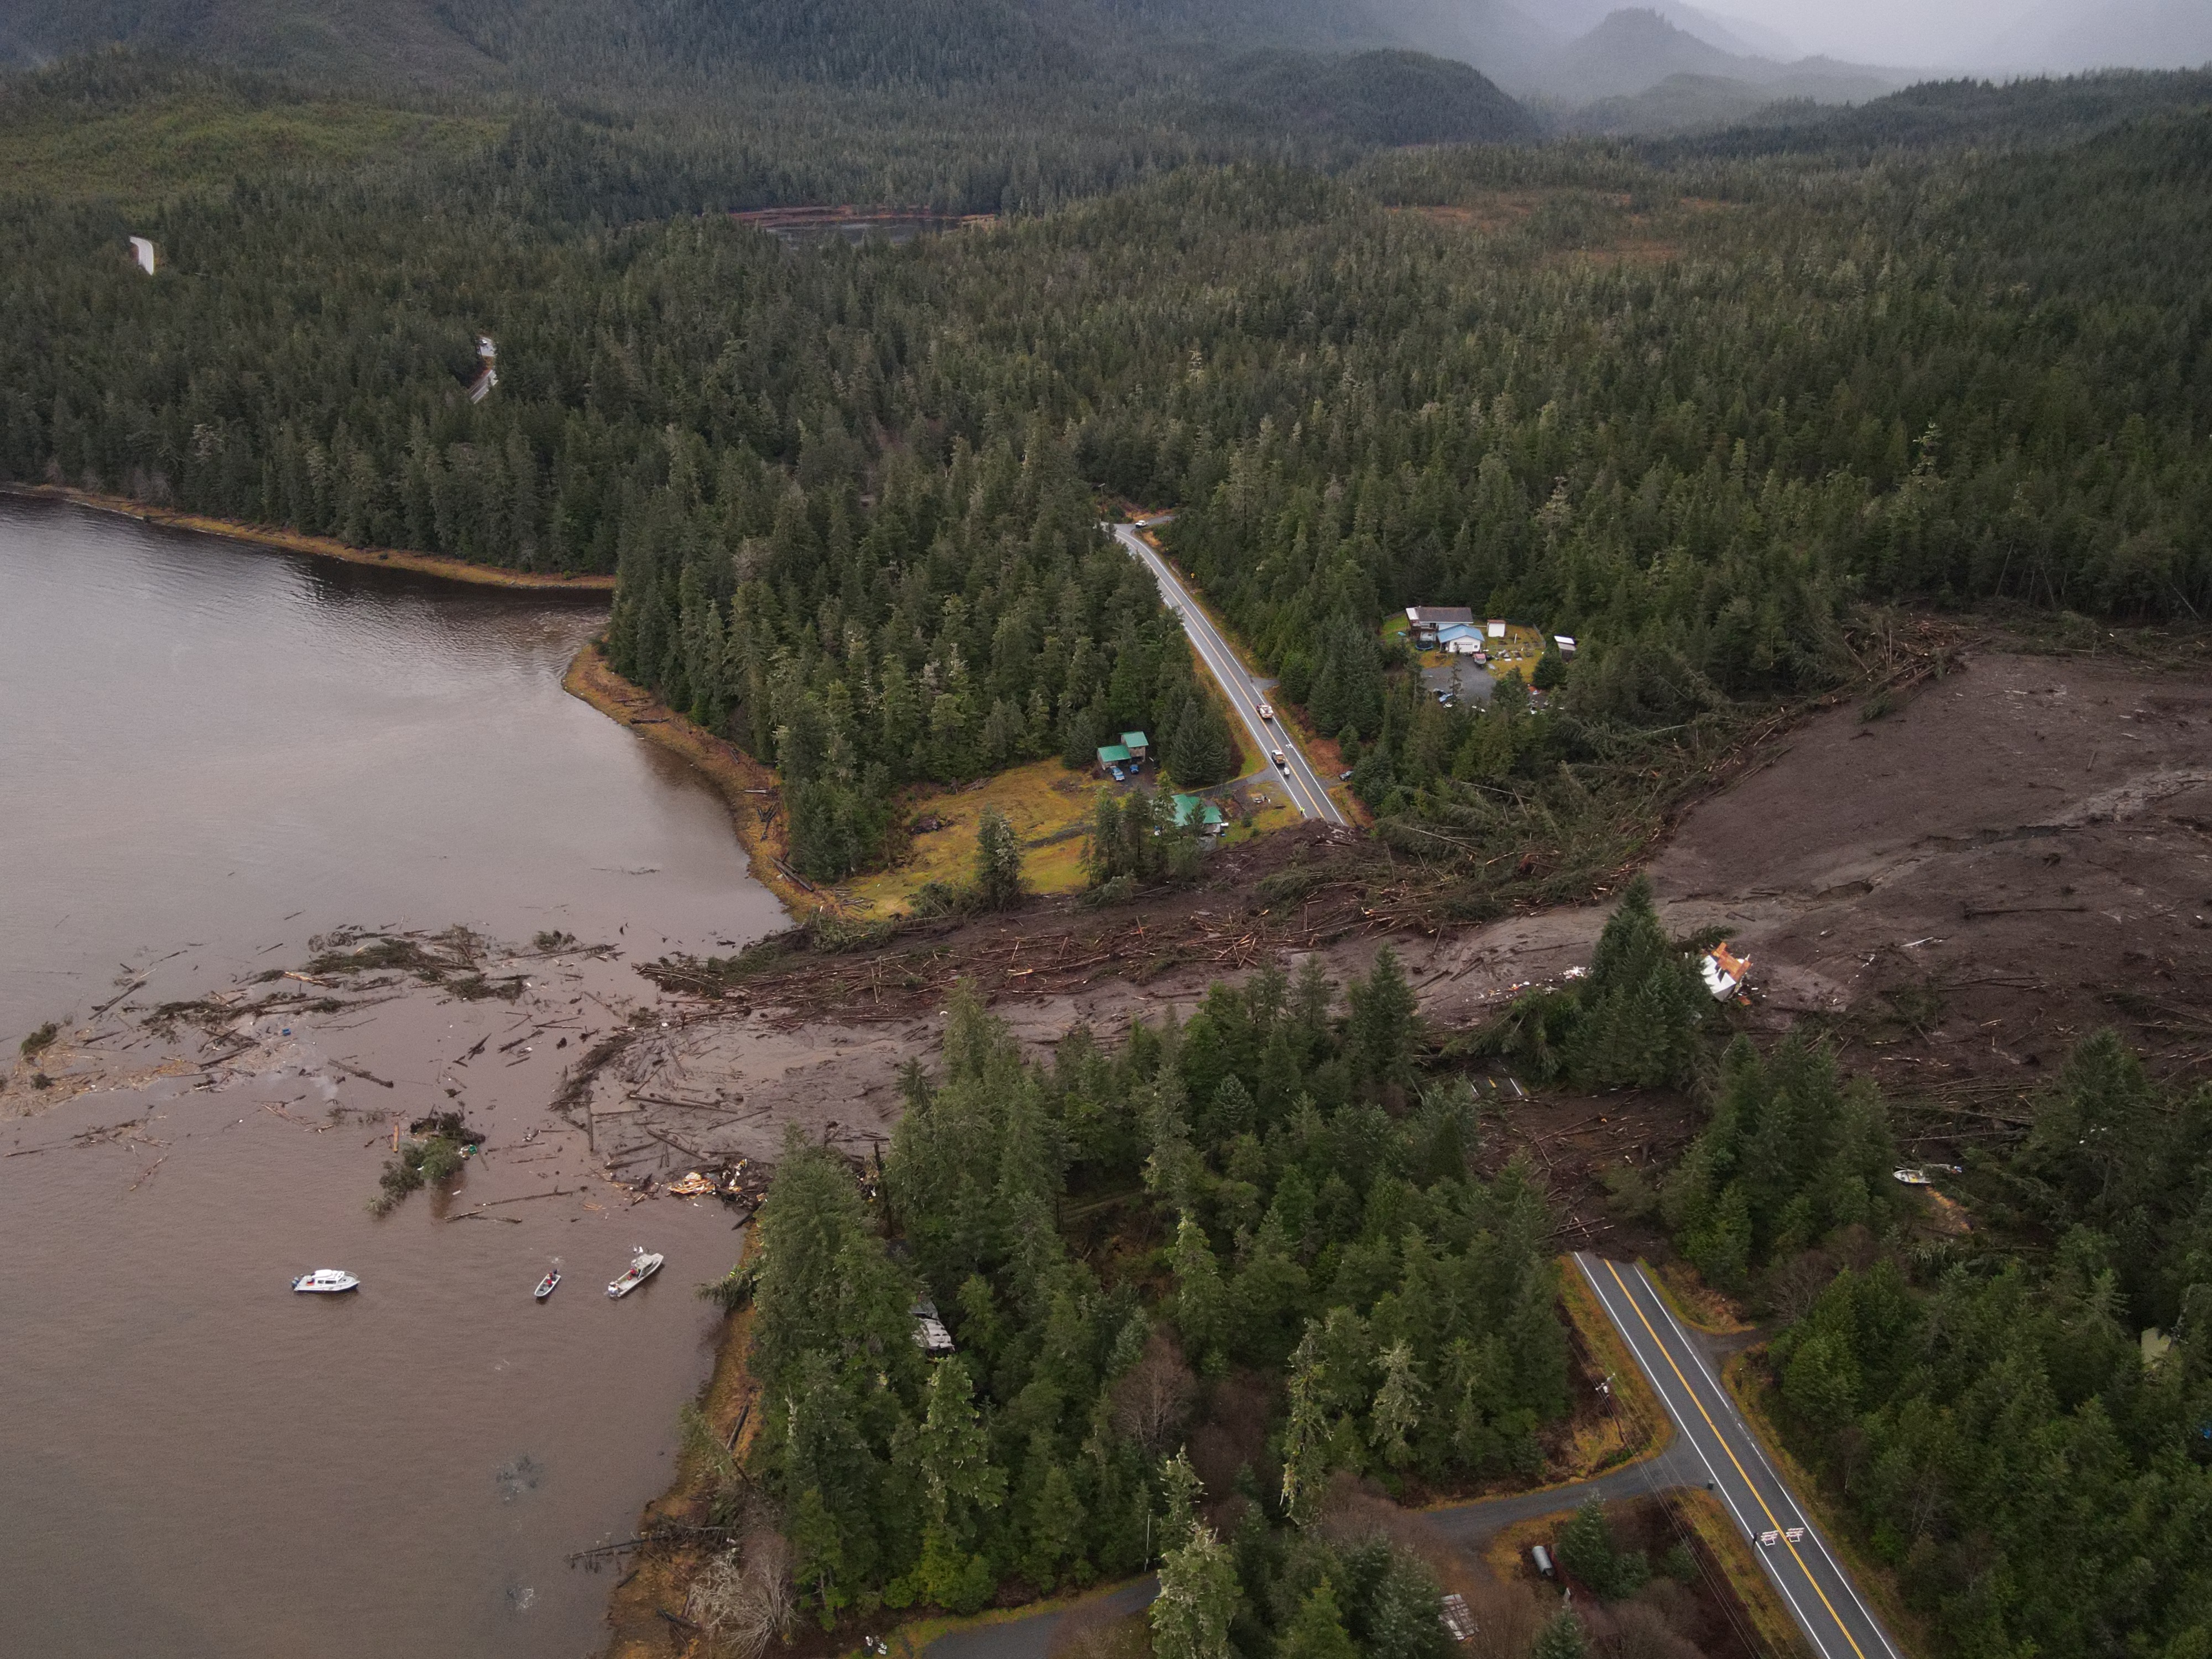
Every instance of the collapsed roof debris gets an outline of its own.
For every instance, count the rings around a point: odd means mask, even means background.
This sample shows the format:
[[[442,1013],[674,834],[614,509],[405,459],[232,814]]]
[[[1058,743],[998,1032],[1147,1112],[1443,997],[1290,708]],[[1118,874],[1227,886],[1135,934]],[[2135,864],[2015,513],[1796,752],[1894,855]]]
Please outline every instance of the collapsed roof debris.
[[[1725,1001],[1737,992],[1747,974],[1750,960],[1730,953],[1724,941],[1700,957],[1699,970],[1705,984],[1716,1000]]]

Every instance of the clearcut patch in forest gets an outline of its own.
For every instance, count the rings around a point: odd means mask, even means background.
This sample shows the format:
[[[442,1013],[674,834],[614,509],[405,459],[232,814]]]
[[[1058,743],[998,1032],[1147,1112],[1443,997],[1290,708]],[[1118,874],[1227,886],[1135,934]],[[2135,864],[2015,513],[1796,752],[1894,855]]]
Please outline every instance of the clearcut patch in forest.
[[[1456,203],[1401,208],[1437,223],[1468,229],[1489,237],[1519,236],[1531,242],[1547,261],[1612,259],[1657,264],[1679,257],[1684,252],[1686,228],[1692,222],[1726,210],[1729,204],[1688,196],[1663,203],[1640,201],[1628,192],[1595,191],[1577,185],[1522,190],[1469,191]]]

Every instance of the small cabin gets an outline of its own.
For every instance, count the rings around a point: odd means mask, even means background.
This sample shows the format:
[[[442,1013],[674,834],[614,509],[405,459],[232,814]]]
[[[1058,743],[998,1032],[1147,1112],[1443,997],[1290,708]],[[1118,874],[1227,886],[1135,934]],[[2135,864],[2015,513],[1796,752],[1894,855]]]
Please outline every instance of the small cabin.
[[[1225,825],[1223,811],[1218,805],[1195,795],[1179,793],[1172,797],[1176,822],[1179,826],[1198,822],[1203,834],[1217,836],[1224,832]]]
[[[1128,751],[1126,757],[1140,763],[1148,759],[1149,739],[1143,731],[1132,731],[1121,733],[1121,744]]]
[[[1121,744],[1100,746],[1097,751],[1098,766],[1102,772],[1109,772],[1115,768],[1127,765],[1132,758],[1131,750]]]

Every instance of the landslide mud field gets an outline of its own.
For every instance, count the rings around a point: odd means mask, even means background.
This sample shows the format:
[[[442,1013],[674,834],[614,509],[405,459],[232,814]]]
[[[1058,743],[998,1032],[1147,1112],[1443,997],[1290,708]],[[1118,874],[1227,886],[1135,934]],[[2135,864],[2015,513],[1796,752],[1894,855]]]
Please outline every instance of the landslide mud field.
[[[1806,1026],[1833,1043],[1846,1070],[1870,1073],[1899,1101],[1899,1131],[1917,1157],[2020,1120],[2028,1097],[2076,1039],[2104,1024],[2118,1027],[2161,1073],[2212,1067],[2212,681],[2197,665],[1983,643],[1879,718],[1852,704],[1814,714],[1768,742],[1731,785],[1690,809],[1649,866],[1668,923],[1679,934],[1719,927],[1753,963],[1750,1000],[1726,1018],[1766,1036]],[[1479,1028],[1518,992],[1587,963],[1608,903],[1555,908],[1472,927],[1426,927],[1418,907],[1376,897],[1406,891],[1406,871],[1357,834],[1309,824],[1220,854],[1206,886],[1102,912],[1043,898],[1015,913],[903,933],[875,947],[823,952],[795,946],[747,974],[709,973],[594,961],[585,972],[621,977],[574,1006],[601,1016],[528,1073],[576,1136],[574,1173],[634,1204],[694,1168],[744,1169],[749,1199],[792,1126],[865,1158],[889,1136],[901,1110],[900,1068],[933,1063],[946,992],[970,977],[1023,1042],[1041,1054],[1079,1024],[1110,1042],[1134,1019],[1191,1012],[1210,981],[1319,951],[1339,980],[1364,972],[1385,940],[1399,951],[1438,1042]],[[1476,1079],[1499,1105],[1493,1158],[1528,1149],[1547,1167],[1580,1243],[1602,1232],[1594,1173],[1601,1164],[1662,1166],[1695,1130],[1700,1115],[1685,1097],[1526,1092],[1504,1066]],[[446,1001],[428,984],[376,1018],[394,1041]],[[117,1070],[189,1072],[206,1060],[118,1042]],[[97,1054],[76,1048],[64,1093],[99,1085]],[[335,1007],[295,1009],[304,1036]],[[12,1110],[38,1109],[28,1091],[9,1088]],[[506,1018],[522,1031],[544,1019],[517,1008]]]
[[[1900,1127],[1923,1156],[1940,1156],[1948,1134],[2012,1114],[2081,1035],[2114,1024],[2165,1071],[2205,1069],[2212,1053],[2212,681],[2193,667],[1984,643],[1895,709],[1872,719],[1856,704],[1816,714],[1771,742],[1734,785],[1693,807],[1650,866],[1669,925],[1680,933],[1720,927],[1753,962],[1752,1006],[1728,1011],[1744,1028],[1771,1034],[1808,1024],[1905,1103]],[[1093,914],[1060,901],[840,955],[797,954],[763,972],[668,998],[669,1022],[634,1036],[581,1089],[601,1121],[669,1129],[719,1158],[772,1158],[787,1122],[863,1153],[889,1134],[900,1109],[899,1067],[933,1059],[945,994],[956,976],[973,977],[1022,1039],[1041,1053],[1079,1023],[1111,1039],[1133,1019],[1190,1011],[1209,981],[1318,950],[1340,977],[1362,972],[1386,939],[1400,952],[1438,1037],[1478,1026],[1523,986],[1586,963],[1607,907],[1601,902],[1449,930],[1370,908],[1376,854],[1357,837],[1308,825],[1224,856],[1207,887],[1158,902]],[[1564,1097],[1528,1100],[1493,1072],[1508,1100],[1504,1146],[1534,1146],[1571,1202],[1592,1159],[1660,1162],[1695,1128],[1691,1103],[1656,1095],[1626,1107]]]

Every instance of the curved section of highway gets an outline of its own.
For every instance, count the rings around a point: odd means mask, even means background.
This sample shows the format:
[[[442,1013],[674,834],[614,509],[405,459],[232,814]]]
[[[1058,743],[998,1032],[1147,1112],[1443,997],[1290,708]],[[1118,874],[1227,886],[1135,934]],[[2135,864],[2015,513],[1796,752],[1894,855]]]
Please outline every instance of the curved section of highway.
[[[1152,572],[1169,607],[1176,613],[1190,641],[1265,757],[1280,750],[1287,764],[1272,769],[1303,817],[1340,825],[1346,823],[1313,767],[1281,721],[1262,721],[1256,709],[1267,696],[1164,558],[1141,538],[1135,526],[1124,523],[1109,526],[1126,549]]]
[[[1681,1438],[1673,1454],[1677,1466],[1691,1460],[1729,1509],[1821,1659],[1903,1659],[1797,1503],[1688,1333],[1682,1328],[1642,1268],[1578,1252],[1574,1260],[1668,1411]]]

